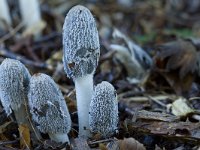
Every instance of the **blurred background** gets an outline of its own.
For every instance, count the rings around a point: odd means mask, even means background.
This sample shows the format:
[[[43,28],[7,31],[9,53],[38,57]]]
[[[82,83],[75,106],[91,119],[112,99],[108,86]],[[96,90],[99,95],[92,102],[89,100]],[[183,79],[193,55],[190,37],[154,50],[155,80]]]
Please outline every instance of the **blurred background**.
[[[95,73],[95,84],[105,80],[113,84],[117,90],[119,103],[121,126],[120,137],[129,136],[137,137],[138,140],[149,148],[154,149],[156,144],[172,149],[184,144],[184,140],[175,142],[170,140],[152,136],[143,136],[143,132],[138,135],[134,132],[128,132],[122,124],[129,112],[125,111],[128,105],[131,110],[145,110],[157,112],[163,112],[179,116],[184,116],[184,121],[191,117],[191,113],[197,113],[193,109],[180,115],[171,111],[173,102],[180,99],[176,98],[179,96],[194,100],[189,101],[191,107],[200,111],[199,99],[192,99],[200,96],[200,86],[199,82],[200,68],[200,0],[97,0],[0,0],[0,63],[6,58],[18,59],[27,66],[32,74],[39,72],[46,73],[51,76],[59,86],[65,97],[71,113],[73,122],[77,123],[77,117],[74,113],[76,109],[74,100],[75,98],[73,82],[67,78],[63,70],[62,55],[62,28],[65,17],[70,8],[78,4],[85,6],[91,11],[95,19],[99,33],[101,49],[101,54],[98,67]],[[196,142],[184,145],[190,149],[195,146]],[[178,104],[182,110],[185,108],[185,100],[181,101],[182,107]],[[193,125],[192,124],[190,129],[188,126],[187,134],[193,138],[192,133],[189,133]],[[199,122],[199,118],[193,119],[194,122]],[[198,129],[198,134],[195,135],[199,140],[200,136]],[[158,97],[150,98],[149,95]],[[177,124],[178,130],[181,125]],[[75,124],[74,129],[78,128]],[[170,146],[169,143],[175,144]],[[158,101],[162,98],[162,102]],[[140,128],[139,124],[136,128]],[[166,131],[164,127],[162,131]],[[153,134],[157,134],[156,130]]]

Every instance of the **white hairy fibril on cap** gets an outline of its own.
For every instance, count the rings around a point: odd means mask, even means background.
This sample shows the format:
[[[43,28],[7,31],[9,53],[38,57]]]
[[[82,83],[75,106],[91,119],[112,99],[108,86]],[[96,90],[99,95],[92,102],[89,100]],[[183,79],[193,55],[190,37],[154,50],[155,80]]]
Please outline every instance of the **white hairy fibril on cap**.
[[[48,133],[52,139],[53,140],[59,142],[69,142],[69,140],[67,134],[70,131],[71,127],[71,120],[67,106],[64,98],[61,92],[51,77],[45,74],[39,73],[32,76],[30,81],[29,88],[28,97],[30,110],[32,115],[32,118],[37,125],[38,129],[42,132],[44,133]],[[66,139],[63,139],[63,135],[67,136]]]
[[[79,5],[72,8],[71,8],[66,17],[65,20],[63,27],[63,59],[65,71],[68,77],[75,79],[76,78],[81,77],[88,74],[93,74],[98,64],[98,63],[100,52],[99,38],[97,29],[95,21],[90,11],[85,7]]]
[[[23,64],[17,60],[9,59],[5,59],[0,66],[0,96],[1,102],[8,116],[9,115],[12,113],[12,110],[16,110],[20,109],[21,105],[25,105],[24,103],[27,99],[27,90],[29,82],[31,75]]]
[[[64,69],[68,77],[73,79],[75,83],[78,114],[79,130],[79,136],[83,136],[88,137],[90,136],[89,127],[89,106],[91,99],[93,91],[93,76],[97,66],[100,54],[100,49],[99,38],[95,20],[90,11],[86,7],[78,5],[79,6],[72,7],[67,14],[65,20],[63,27],[63,59]]]
[[[89,122],[91,131],[95,133],[99,133],[104,137],[108,137],[114,134],[115,130],[117,129],[118,119],[118,105],[116,92],[113,86],[109,83],[105,81],[102,81],[101,83],[96,86],[94,91],[90,105],[89,118]]]

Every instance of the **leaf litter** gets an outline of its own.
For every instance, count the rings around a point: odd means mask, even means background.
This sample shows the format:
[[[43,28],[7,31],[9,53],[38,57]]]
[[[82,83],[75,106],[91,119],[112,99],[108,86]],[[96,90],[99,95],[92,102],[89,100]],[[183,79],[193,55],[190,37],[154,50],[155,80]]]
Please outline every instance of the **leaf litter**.
[[[61,149],[65,147],[68,149],[92,149],[111,150],[118,149],[122,150],[129,149],[157,149],[178,149],[185,150],[189,149],[194,150],[200,149],[200,116],[200,95],[199,91],[200,87],[199,81],[200,69],[200,39],[197,39],[200,35],[199,12],[200,4],[200,0],[193,0],[189,2],[186,0],[177,0],[161,1],[150,0],[108,1],[67,1],[59,0],[55,2],[53,1],[42,0],[40,5],[43,22],[34,27],[40,27],[42,31],[39,37],[34,37],[34,28],[27,31],[22,27],[18,4],[9,0],[9,7],[14,8],[12,11],[13,27],[5,27],[4,23],[0,20],[0,62],[7,57],[17,59],[24,63],[31,71],[31,73],[43,72],[49,74],[53,77],[63,93],[71,115],[73,124],[69,136],[72,144],[70,146],[50,141],[48,135],[42,135],[43,140],[34,139],[27,128],[22,126],[18,129],[14,116],[8,118],[0,105],[0,149],[57,149]],[[100,61],[94,79],[96,84],[103,80],[111,82],[117,90],[119,105],[119,113],[120,121],[118,126],[118,130],[112,138],[108,139],[101,139],[98,134],[88,140],[80,139],[77,134],[78,126],[74,87],[71,80],[67,78],[63,71],[62,58],[62,27],[65,15],[71,7],[76,4],[82,4],[90,9],[94,15],[97,23],[100,36],[101,46],[101,54]]]

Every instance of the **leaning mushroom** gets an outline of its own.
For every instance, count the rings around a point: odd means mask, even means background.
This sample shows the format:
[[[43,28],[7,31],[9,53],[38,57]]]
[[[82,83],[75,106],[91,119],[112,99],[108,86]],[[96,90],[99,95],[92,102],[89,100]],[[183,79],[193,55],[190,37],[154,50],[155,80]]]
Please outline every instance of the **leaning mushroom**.
[[[88,137],[90,135],[89,128],[89,121],[88,123],[89,118],[88,113],[89,115],[89,107],[93,91],[93,76],[98,63],[100,52],[99,38],[97,29],[95,21],[90,11],[86,8],[82,6],[74,6],[68,13],[65,19],[63,27],[63,58],[64,68],[66,73],[69,78],[72,78],[75,83],[77,103],[78,114],[79,128],[79,136],[84,136]]]
[[[31,75],[23,64],[17,60],[9,59],[5,59],[0,66],[0,96],[1,102],[4,108],[7,115],[10,115],[13,111],[15,115],[16,121],[17,119],[18,124],[27,124],[28,122],[28,114],[26,110],[27,94],[28,90],[28,86]]]
[[[37,125],[37,127],[40,131],[44,133],[48,133],[51,139],[57,142],[61,142],[63,143],[68,142],[69,144],[69,140],[68,135],[67,135],[71,128],[71,120],[68,109],[63,96],[61,92],[52,78],[45,74],[40,73],[32,76],[30,81],[29,88],[28,96],[30,111],[32,115],[32,118]]]
[[[118,119],[118,105],[116,92],[113,86],[109,83],[105,81],[102,81],[101,83],[96,86],[93,94],[90,106],[89,117],[89,124],[92,132],[97,133],[98,133],[104,137],[109,137],[114,134],[115,130],[117,129]]]

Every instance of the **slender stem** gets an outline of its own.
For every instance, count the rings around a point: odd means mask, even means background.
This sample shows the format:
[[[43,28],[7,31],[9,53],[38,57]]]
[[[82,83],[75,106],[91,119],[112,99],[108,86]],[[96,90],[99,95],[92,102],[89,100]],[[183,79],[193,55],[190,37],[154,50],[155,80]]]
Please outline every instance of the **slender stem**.
[[[40,133],[38,129],[31,123],[29,119],[30,115],[26,109],[26,106],[23,104],[21,104],[20,108],[16,109],[18,110],[13,110],[15,115],[16,120],[18,124],[18,125],[25,124],[29,127],[30,131],[32,132],[34,137],[38,140],[40,140],[42,138]]]
[[[32,0],[26,1],[28,0],[21,0],[19,1],[20,7],[20,11],[22,15],[23,21],[27,27],[30,27],[41,21],[41,16],[40,11],[39,4],[38,0]]]
[[[75,81],[76,94],[77,104],[78,113],[79,129],[79,136],[83,136],[88,137],[90,136],[89,123],[89,106],[91,101],[93,90],[93,74],[90,74],[83,77],[77,78]]]

